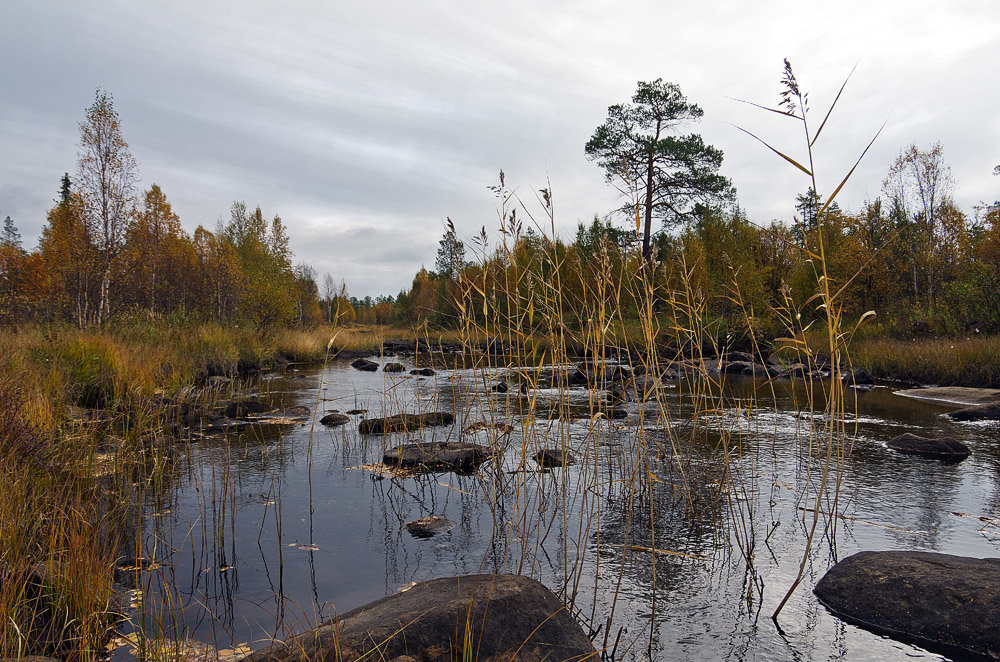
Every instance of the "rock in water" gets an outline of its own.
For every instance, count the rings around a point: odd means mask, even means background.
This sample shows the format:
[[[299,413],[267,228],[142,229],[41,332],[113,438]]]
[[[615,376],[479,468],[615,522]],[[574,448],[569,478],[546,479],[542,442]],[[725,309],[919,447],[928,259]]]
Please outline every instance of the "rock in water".
[[[414,430],[423,427],[449,425],[454,422],[454,416],[447,412],[428,412],[420,414],[399,414],[387,417],[367,419],[359,423],[359,432],[363,434]]]
[[[883,552],[866,551],[851,556],[832,567],[815,587],[814,592],[823,604],[836,616],[881,634],[952,656],[996,659],[1000,650],[1000,558],[981,559],[926,552],[887,551]]]
[[[404,592],[387,597],[347,613],[308,632],[271,645],[247,658],[247,662],[312,662],[317,660],[352,662],[359,659],[392,660],[404,655],[425,661],[462,660],[468,653],[473,659],[518,662],[595,660],[597,654],[588,638],[562,602],[539,582],[526,577],[511,575],[471,575],[423,582]],[[464,650],[466,627],[470,628],[471,651]]]
[[[352,362],[351,366],[358,370],[373,372],[378,370],[379,364],[364,358],[359,358]]]
[[[431,515],[414,521],[406,523],[406,528],[411,535],[417,538],[429,538],[435,535],[449,531],[454,527],[455,523],[448,519]]]
[[[405,366],[399,363],[394,362],[385,364],[383,368],[383,372],[394,373],[401,373],[405,371]]]
[[[252,414],[262,414],[271,410],[271,407],[264,403],[254,400],[245,400],[241,401],[232,402],[226,406],[224,412],[227,417],[234,419],[246,418]]]
[[[960,421],[1000,420],[1000,403],[993,403],[968,407],[951,412],[946,415],[953,420]]]
[[[349,417],[343,414],[335,413],[329,413],[320,419],[320,423],[326,426],[332,427],[345,424],[350,421]]]
[[[488,447],[466,442],[412,442],[387,450],[383,455],[383,464],[403,468],[420,468],[464,472],[472,472],[490,457],[490,451]]]
[[[970,449],[963,444],[949,437],[944,437],[936,439],[922,437],[909,433],[905,433],[888,442],[888,447],[900,453],[915,455],[948,463],[956,463],[962,461],[970,455]]]
[[[409,374],[414,375],[424,376],[426,377],[433,376],[437,373],[431,368],[422,368],[418,369],[409,370]]]
[[[568,451],[557,448],[546,448],[537,452],[533,457],[534,461],[539,465],[546,468],[559,467],[575,464],[576,460],[574,455]]]

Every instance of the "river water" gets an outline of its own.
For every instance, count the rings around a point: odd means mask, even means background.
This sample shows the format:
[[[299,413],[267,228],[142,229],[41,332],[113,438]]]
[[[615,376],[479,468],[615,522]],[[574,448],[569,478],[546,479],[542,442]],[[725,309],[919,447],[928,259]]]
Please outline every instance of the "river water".
[[[327,428],[317,423],[259,426],[196,440],[179,456],[159,497],[146,505],[142,555],[152,562],[140,576],[143,606],[132,623],[160,623],[165,637],[185,637],[225,648],[246,644],[254,649],[425,579],[478,572],[519,572],[539,579],[571,605],[598,647],[617,659],[795,660],[940,659],[935,655],[843,623],[820,605],[810,590],[834,561],[862,550],[927,550],[981,557],[999,555],[1000,530],[977,516],[1000,513],[1000,454],[996,425],[953,423],[942,414],[954,408],[895,395],[891,385],[849,395],[846,418],[850,454],[831,460],[841,485],[837,502],[821,499],[819,511],[840,513],[833,531],[820,514],[802,581],[774,623],[770,617],[797,575],[813,520],[826,452],[818,447],[823,425],[822,402],[810,413],[807,387],[730,379],[721,398],[697,399],[683,382],[664,382],[656,401],[627,402],[627,420],[591,419],[593,390],[544,388],[497,394],[490,388],[506,370],[438,366],[435,377],[360,372],[337,360],[325,367],[267,376],[253,384],[258,397],[276,407],[305,405],[315,412],[368,410],[343,427]],[[418,437],[424,440],[464,440],[494,446],[495,456],[472,475],[437,473],[385,478],[369,468],[387,448]],[[972,456],[957,466],[899,455],[884,444],[902,432],[953,436],[972,448]],[[450,411],[457,423],[407,434],[359,436],[357,420],[406,411]],[[574,465],[541,473],[530,457],[542,446],[562,446],[578,456]],[[423,539],[410,536],[405,523],[433,514],[455,522],[451,531]]]

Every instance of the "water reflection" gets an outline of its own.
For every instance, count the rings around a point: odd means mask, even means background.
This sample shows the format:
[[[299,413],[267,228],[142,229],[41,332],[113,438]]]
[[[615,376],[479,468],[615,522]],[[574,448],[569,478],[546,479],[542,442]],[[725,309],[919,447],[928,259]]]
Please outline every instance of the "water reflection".
[[[841,480],[836,536],[821,527],[804,581],[782,612],[782,630],[767,619],[795,577],[812,521],[821,458],[809,450],[810,430],[823,425],[822,413],[810,414],[804,403],[823,396],[800,385],[729,380],[722,404],[698,411],[684,382],[665,383],[653,401],[627,403],[627,421],[596,418],[603,396],[587,389],[554,389],[563,368],[558,365],[528,379],[544,388],[498,393],[491,388],[501,377],[512,383],[523,377],[507,368],[471,369],[452,364],[431,377],[360,372],[338,362],[298,380],[289,375],[261,383],[260,397],[278,408],[304,404],[317,412],[367,410],[367,417],[403,412],[448,410],[456,415],[455,425],[361,438],[356,432],[358,416],[339,429],[317,425],[262,426],[194,442],[179,460],[159,501],[147,504],[143,555],[163,564],[143,577],[146,614],[135,621],[162,623],[169,637],[183,634],[224,647],[282,637],[419,581],[445,575],[481,572],[518,572],[533,575],[561,594],[595,635],[595,644],[624,659],[896,659],[933,656],[846,625],[826,613],[809,591],[832,561],[863,549],[919,549],[995,557],[1000,536],[984,534],[981,520],[952,513],[988,514],[1000,511],[1000,455],[993,444],[994,427],[952,423],[940,415],[948,408],[895,396],[885,387],[862,393],[848,406],[853,449],[838,465]],[[426,440],[470,440],[494,447],[496,456],[472,476],[438,473],[388,480],[362,467],[379,460],[385,449],[416,437]],[[897,455],[884,442],[905,431],[958,436],[974,450],[969,460],[954,466]],[[530,457],[542,447],[564,446],[579,458],[574,466],[541,472]],[[405,523],[433,515],[454,521],[451,532],[425,539],[412,537]],[[835,504],[821,500],[819,517],[829,517]],[[462,432],[477,421],[487,425]]]

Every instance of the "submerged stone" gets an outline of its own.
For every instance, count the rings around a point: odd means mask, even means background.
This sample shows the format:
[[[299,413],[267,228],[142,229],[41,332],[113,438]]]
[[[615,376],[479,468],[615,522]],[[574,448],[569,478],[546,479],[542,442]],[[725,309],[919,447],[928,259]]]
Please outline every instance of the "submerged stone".
[[[970,455],[970,448],[950,437],[944,437],[936,439],[921,437],[908,432],[889,441],[887,445],[891,449],[901,453],[915,455],[931,459],[940,460],[947,463],[956,463],[962,461]]]
[[[349,422],[350,418],[346,415],[338,413],[329,413],[319,420],[321,424],[329,427],[333,427],[343,425]]]
[[[356,609],[303,634],[276,642],[247,658],[248,662],[301,662],[321,660],[351,662],[361,659],[392,660],[405,656],[424,661],[462,660],[468,651],[465,646],[466,639],[472,642],[474,659],[506,662],[567,661],[581,662],[596,659],[598,655],[589,639],[563,603],[538,581],[522,576],[485,574],[437,579],[417,584],[410,589]]]
[[[445,533],[453,528],[455,523],[448,519],[431,515],[405,524],[409,533],[414,537],[423,539],[432,537],[438,534]]]
[[[534,461],[541,466],[547,468],[559,467],[571,465],[576,463],[576,458],[571,452],[556,448],[546,448],[537,452],[533,457]]]
[[[394,373],[403,373],[406,367],[402,364],[394,362],[391,362],[384,365],[383,372]]]
[[[928,552],[884,551],[864,551],[843,560],[828,571],[813,590],[816,596],[835,615],[844,620],[898,640],[907,641],[949,656],[974,656],[978,659],[997,659],[1000,649],[1000,558],[981,559]]]
[[[423,427],[449,425],[454,422],[453,414],[446,412],[428,412],[417,414],[399,414],[387,417],[366,419],[359,424],[359,432],[363,434],[375,434],[399,431],[409,431]]]
[[[490,457],[490,449],[481,445],[465,442],[411,442],[387,450],[383,455],[383,464],[405,468],[422,468],[432,470],[443,470],[470,473]]]

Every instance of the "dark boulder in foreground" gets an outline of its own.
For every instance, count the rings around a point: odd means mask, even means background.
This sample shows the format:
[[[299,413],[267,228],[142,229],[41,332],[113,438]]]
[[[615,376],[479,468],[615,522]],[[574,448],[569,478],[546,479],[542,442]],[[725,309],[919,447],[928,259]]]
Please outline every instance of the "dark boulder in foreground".
[[[455,523],[448,519],[431,515],[405,524],[408,531],[413,537],[424,539],[449,531],[454,527]]]
[[[418,414],[399,414],[387,417],[366,419],[359,424],[359,431],[363,434],[373,433],[377,434],[390,432],[415,430],[421,427],[448,425],[454,423],[454,416],[447,412],[430,412]]]
[[[394,373],[401,373],[405,371],[405,365],[395,362],[391,362],[384,365],[383,372]]]
[[[568,451],[557,448],[546,448],[537,452],[533,457],[534,461],[541,466],[546,468],[559,467],[575,464],[576,460],[574,455]]]
[[[379,366],[377,363],[365,358],[359,358],[351,363],[351,366],[358,370],[373,372],[377,371]]]
[[[909,433],[905,433],[888,442],[889,448],[901,453],[915,455],[931,459],[940,460],[947,463],[956,463],[962,461],[970,455],[970,448],[950,437],[943,437],[935,439],[922,437]]]
[[[1000,650],[1000,558],[981,559],[926,552],[885,551],[881,552],[866,551],[851,556],[832,567],[814,589],[815,594],[832,613],[849,622],[902,641],[907,641],[948,656],[981,659],[996,659]]]
[[[320,423],[326,426],[333,427],[343,425],[349,422],[350,420],[349,416],[338,413],[329,413],[320,419]]]
[[[383,455],[383,464],[402,468],[444,470],[468,473],[473,471],[490,457],[490,449],[484,446],[466,442],[411,442],[387,450]]]
[[[423,582],[404,592],[387,597],[349,612],[308,632],[277,642],[247,658],[247,662],[335,662],[353,662],[358,659],[391,660],[404,656],[424,662],[467,659],[464,653],[473,659],[498,662],[575,661],[598,658],[588,637],[560,600],[539,582],[526,577],[511,575],[470,575]],[[467,625],[470,629],[471,651],[463,651]]]
[[[968,407],[951,412],[947,414],[950,419],[957,421],[1000,420],[1000,402]]]

